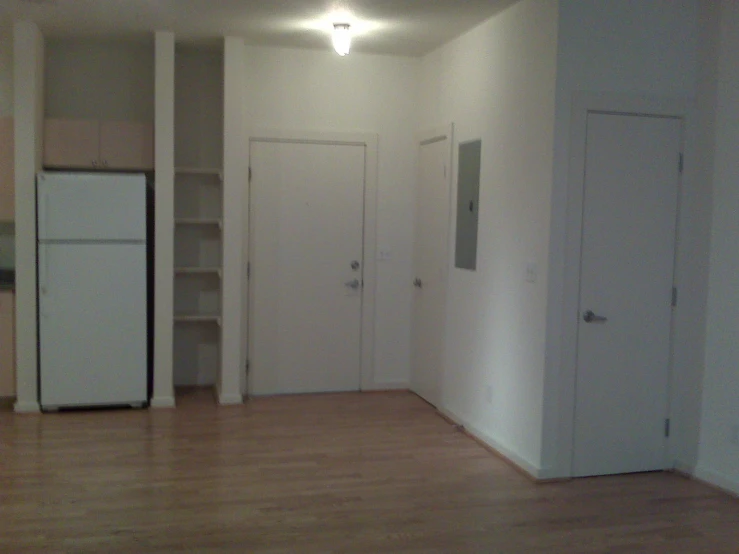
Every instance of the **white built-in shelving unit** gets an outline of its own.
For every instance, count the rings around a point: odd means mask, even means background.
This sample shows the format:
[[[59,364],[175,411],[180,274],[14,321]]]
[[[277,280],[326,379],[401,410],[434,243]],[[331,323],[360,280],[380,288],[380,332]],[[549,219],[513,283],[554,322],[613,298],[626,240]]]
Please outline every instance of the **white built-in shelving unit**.
[[[223,172],[220,166],[223,158],[223,94],[222,51],[177,48],[175,58],[177,88],[175,100],[175,176],[174,209],[175,215],[174,274],[174,386],[210,386],[215,384],[220,366],[222,285],[223,227]]]

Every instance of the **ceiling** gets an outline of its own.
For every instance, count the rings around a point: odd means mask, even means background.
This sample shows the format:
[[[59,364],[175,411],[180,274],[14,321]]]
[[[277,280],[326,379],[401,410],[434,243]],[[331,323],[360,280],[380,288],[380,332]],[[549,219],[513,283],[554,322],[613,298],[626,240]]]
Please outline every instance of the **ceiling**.
[[[0,0],[0,18],[8,20],[29,19],[35,21],[48,37],[94,36],[143,37],[156,30],[171,30],[177,34],[178,41],[189,42],[211,41],[225,35],[242,37],[250,44],[303,48],[329,48],[328,34],[334,23],[349,19],[354,35],[354,50],[369,53],[415,56],[424,55],[513,4],[516,0],[181,0]]]

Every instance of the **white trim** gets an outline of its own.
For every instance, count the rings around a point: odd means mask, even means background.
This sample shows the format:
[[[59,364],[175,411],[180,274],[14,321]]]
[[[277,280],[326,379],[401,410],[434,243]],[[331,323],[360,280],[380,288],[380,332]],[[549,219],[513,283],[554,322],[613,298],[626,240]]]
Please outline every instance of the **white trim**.
[[[524,471],[536,480],[553,478],[555,475],[549,475],[550,472],[544,471],[504,445],[487,433],[464,419],[458,416],[453,412],[444,408],[439,408],[438,411],[450,420],[457,424],[462,426],[468,433],[484,443]]]
[[[243,397],[239,394],[221,394],[218,398],[219,405],[224,406],[232,406],[239,405],[243,404]]]
[[[27,414],[40,413],[40,406],[38,402],[23,402],[19,401],[14,404],[14,412],[18,414]]]
[[[587,121],[588,113],[593,111],[682,118],[684,122],[684,133],[687,120],[692,108],[692,103],[686,100],[637,95],[602,93],[575,93],[573,97],[571,120],[569,171],[568,175],[564,283],[560,330],[561,334],[562,356],[558,379],[559,389],[556,393],[559,401],[558,444],[555,473],[560,477],[571,477],[574,452],[574,435],[577,350],[577,336],[579,317],[580,268],[583,225],[584,179],[584,167],[586,155]],[[676,255],[679,247],[676,243]]]
[[[387,388],[387,384],[376,383],[374,376],[375,323],[377,272],[377,220],[379,136],[374,133],[319,131],[301,131],[257,129],[250,133],[248,147],[250,152],[252,142],[291,142],[354,145],[365,146],[365,156],[364,249],[364,286],[362,292],[362,300],[361,381],[360,390],[374,390]],[[248,263],[250,242],[249,231],[249,192],[246,197],[244,224],[245,237],[244,246],[245,263]],[[249,312],[249,279],[245,283],[246,344],[248,358],[248,341],[251,318]],[[248,389],[248,383],[244,383],[244,389]]]
[[[341,144],[349,144],[364,145],[368,146],[372,143],[378,143],[378,136],[376,133],[358,132],[341,132],[333,131],[285,129],[255,128],[249,134],[249,142],[285,142]]]
[[[447,125],[424,129],[416,133],[416,142],[420,145],[427,145],[438,141],[442,141],[448,139],[453,143],[454,137],[454,123],[447,124]]]
[[[725,491],[734,495],[739,495],[739,481],[733,479],[719,472],[706,468],[702,467],[699,465],[693,473],[695,478],[717,487]]]
[[[442,342],[440,356],[441,363],[438,387],[438,398],[425,399],[438,408],[442,405],[446,369],[445,365],[446,357],[446,299],[448,295],[448,287],[451,262],[451,256],[454,251],[452,222],[454,206],[454,172],[453,168],[455,147],[455,126],[453,122],[448,125],[425,129],[416,133],[416,154],[418,155],[421,147],[447,140],[449,144],[448,157],[446,163],[448,191],[447,238],[447,262],[444,266],[444,272],[441,278],[445,299],[443,329],[444,327],[444,338]],[[414,196],[413,216],[414,220],[414,234],[416,234],[418,196],[417,192],[419,167],[417,163],[416,180],[416,188]],[[412,328],[411,341],[414,340],[413,326],[415,325],[415,303],[416,295],[413,294],[412,302],[411,323]],[[413,356],[411,353],[410,383],[412,391],[414,364]],[[413,263],[413,275],[417,277],[415,263],[415,242],[414,240]],[[413,343],[410,351],[413,352]]]
[[[155,409],[159,409],[174,408],[176,403],[174,397],[156,397],[151,399],[150,403],[150,407]]]

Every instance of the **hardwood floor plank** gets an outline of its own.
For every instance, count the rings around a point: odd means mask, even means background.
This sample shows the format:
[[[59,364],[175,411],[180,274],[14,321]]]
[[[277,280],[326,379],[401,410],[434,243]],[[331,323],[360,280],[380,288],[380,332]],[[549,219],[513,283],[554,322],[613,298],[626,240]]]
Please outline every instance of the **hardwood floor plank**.
[[[68,413],[21,417],[0,412],[0,553],[172,552],[311,553],[615,553],[619,552],[732,553],[739,551],[739,501],[673,474],[646,474],[535,485],[436,414],[432,408],[410,393],[325,395],[256,399],[244,406],[217,407],[209,391],[189,391],[179,399],[177,410]]]

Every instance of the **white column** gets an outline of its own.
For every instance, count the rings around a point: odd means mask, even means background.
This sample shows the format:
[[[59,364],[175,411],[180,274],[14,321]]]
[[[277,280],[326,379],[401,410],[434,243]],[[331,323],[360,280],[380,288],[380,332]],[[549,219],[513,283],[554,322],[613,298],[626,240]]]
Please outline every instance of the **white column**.
[[[42,167],[43,145],[44,83],[44,39],[37,26],[30,22],[17,22],[14,27],[14,114],[15,156],[16,308],[16,352],[17,400],[15,406],[15,412],[27,413],[39,411],[38,370],[37,346],[38,342],[37,322],[36,212],[35,177]]]
[[[245,47],[242,39],[227,36],[225,40],[224,65],[224,175],[223,185],[224,203],[222,309],[222,339],[221,370],[217,385],[219,401],[222,405],[239,404],[243,402],[241,386],[245,354],[245,331],[243,323],[244,274],[243,263],[244,196],[248,182],[248,144],[246,136],[243,113]]]
[[[155,219],[155,306],[154,387],[151,405],[155,408],[174,407],[173,366],[174,226],[174,99],[175,35],[170,32],[156,32],[155,37],[155,168],[156,172],[155,195],[156,200]]]

